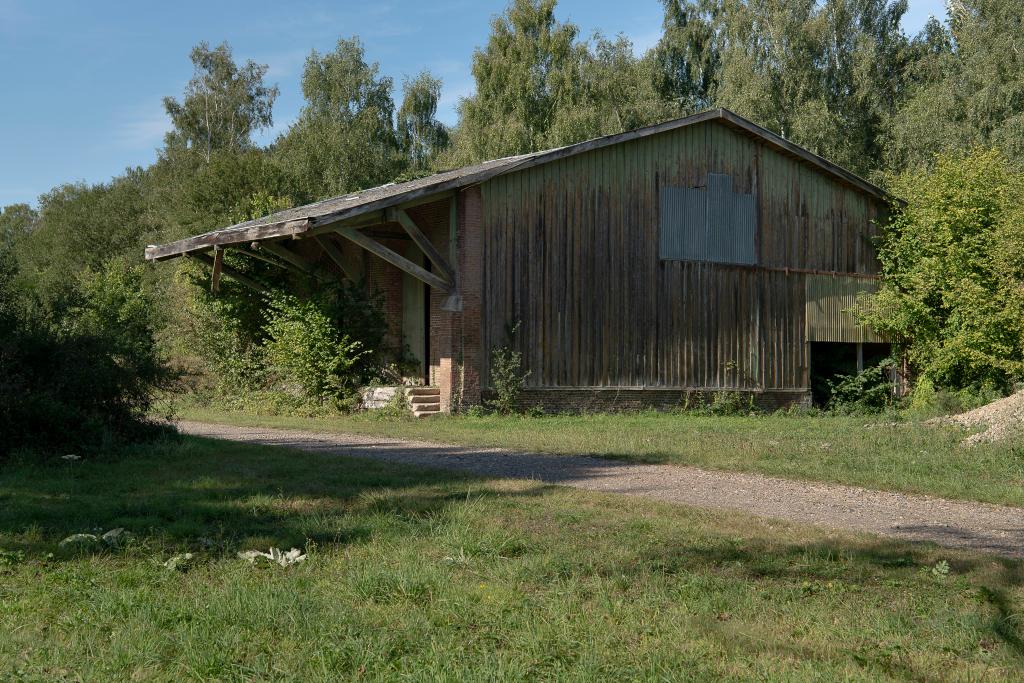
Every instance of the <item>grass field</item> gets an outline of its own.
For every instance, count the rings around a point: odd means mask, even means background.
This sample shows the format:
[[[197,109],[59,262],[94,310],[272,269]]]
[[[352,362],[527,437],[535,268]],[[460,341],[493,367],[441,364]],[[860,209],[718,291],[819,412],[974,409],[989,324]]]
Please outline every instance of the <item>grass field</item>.
[[[451,443],[569,454],[583,453],[648,462],[688,464],[718,469],[761,473],[774,476],[820,481],[1024,506],[1024,443],[1016,442],[967,448],[960,445],[965,433],[958,428],[925,426],[917,422],[892,422],[892,418],[770,415],[747,417],[705,417],[650,412],[533,418],[500,416],[381,420],[361,415],[321,418],[272,417],[191,409],[182,411],[183,418],[226,423],[393,436]]]
[[[7,462],[0,471],[0,680],[543,680],[1020,680],[1024,673],[1024,563],[766,522],[735,514],[713,513],[523,482],[491,481],[287,450],[184,438],[138,447],[121,457],[37,465]],[[119,548],[72,550],[57,545],[68,534],[106,530],[124,526],[135,538]],[[237,559],[237,551],[272,547],[305,549],[308,561],[288,568]],[[192,562],[171,570],[162,563],[183,552],[194,553]]]

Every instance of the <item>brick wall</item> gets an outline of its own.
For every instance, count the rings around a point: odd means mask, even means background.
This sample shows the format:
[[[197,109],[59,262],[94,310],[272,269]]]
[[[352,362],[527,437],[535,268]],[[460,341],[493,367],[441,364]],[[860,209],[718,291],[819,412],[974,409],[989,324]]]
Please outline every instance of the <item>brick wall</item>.
[[[365,265],[368,290],[381,295],[388,328],[384,343],[389,347],[400,348],[403,342],[402,324],[403,320],[403,275],[401,271],[390,264],[375,256],[367,254]],[[399,240],[381,240],[382,244],[401,254],[405,245]]]
[[[435,290],[431,292],[430,312],[431,382],[440,388],[442,411],[449,411],[480,403],[482,252],[481,230],[482,200],[479,188],[473,187],[456,194],[457,228],[454,249],[449,244],[448,221],[435,220],[428,236],[441,253],[447,257],[454,256],[457,280],[455,293],[459,298],[461,306],[455,306],[446,294]]]
[[[481,372],[483,356],[482,341],[482,291],[483,287],[482,228],[482,194],[479,187],[472,187],[458,194],[459,240],[458,244],[460,285],[459,290],[462,300],[462,309],[460,323],[462,380],[461,395],[462,405],[479,405],[481,398]]]

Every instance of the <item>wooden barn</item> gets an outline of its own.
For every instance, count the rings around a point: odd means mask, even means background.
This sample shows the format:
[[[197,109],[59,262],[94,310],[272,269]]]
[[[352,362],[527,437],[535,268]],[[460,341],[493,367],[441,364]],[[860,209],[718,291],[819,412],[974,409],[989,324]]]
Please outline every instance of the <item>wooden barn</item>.
[[[186,255],[209,263],[215,280],[224,275],[259,289],[260,285],[221,263],[226,248],[295,268],[363,281],[385,300],[391,336],[406,343],[421,364],[422,410],[449,410],[487,399],[491,350],[508,342],[506,329],[519,324],[511,344],[521,352],[529,375],[522,403],[553,409],[603,409],[678,405],[688,394],[738,390],[765,407],[809,401],[815,375],[852,368],[880,349],[881,340],[858,323],[852,311],[858,293],[875,287],[879,269],[873,242],[891,200],[881,189],[729,111],[721,109],[557,149],[495,160],[404,183],[391,184],[315,203],[191,238],[147,248],[146,259],[157,261]]]

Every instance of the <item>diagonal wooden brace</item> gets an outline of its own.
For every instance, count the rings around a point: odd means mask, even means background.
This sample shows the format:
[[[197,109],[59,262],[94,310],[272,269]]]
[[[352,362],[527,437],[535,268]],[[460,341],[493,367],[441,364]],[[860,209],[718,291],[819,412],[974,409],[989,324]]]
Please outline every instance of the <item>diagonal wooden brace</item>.
[[[439,272],[450,282],[455,282],[456,278],[455,271],[448,262],[438,251],[405,210],[400,209],[387,209],[386,216],[389,221],[399,223],[406,232]]]
[[[436,289],[449,293],[453,288],[454,283],[431,272],[409,260],[357,230],[353,228],[342,227],[337,230],[338,234],[369,251],[389,263]]]

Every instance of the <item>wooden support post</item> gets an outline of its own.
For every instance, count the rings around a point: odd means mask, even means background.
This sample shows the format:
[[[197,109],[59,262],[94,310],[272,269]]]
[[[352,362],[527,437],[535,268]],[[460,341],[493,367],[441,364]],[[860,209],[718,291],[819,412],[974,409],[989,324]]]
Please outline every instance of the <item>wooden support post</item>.
[[[407,259],[355,229],[343,227],[338,229],[338,234],[353,242],[407,273],[436,289],[446,292],[451,291],[452,283],[451,283]]]
[[[351,254],[351,249],[346,249],[343,253],[328,235],[317,235],[313,238],[321,247],[329,258],[335,263],[347,278],[353,282],[360,282],[364,275],[361,262]]]
[[[449,201],[449,259],[452,264],[458,264],[458,235],[457,212],[457,194],[453,192]],[[463,308],[463,302],[459,293],[458,271],[453,276],[454,286],[449,296],[441,305],[442,310],[453,312],[461,312]]]
[[[387,212],[388,221],[398,222],[415,243],[444,277],[451,283],[455,283],[455,273],[452,267],[437,250],[427,237],[419,228],[404,209],[392,209]]]
[[[215,294],[219,294],[220,282],[223,266],[224,249],[218,246],[214,246],[214,253],[211,276],[211,292]]]
[[[260,293],[269,293],[270,289],[264,284],[245,275],[223,263],[221,267],[222,274],[231,278],[250,289]],[[184,255],[206,264],[212,268],[215,260],[206,253],[192,252]]]
[[[856,367],[858,373],[863,372],[864,368],[864,354],[863,343],[859,342],[856,345]]]

